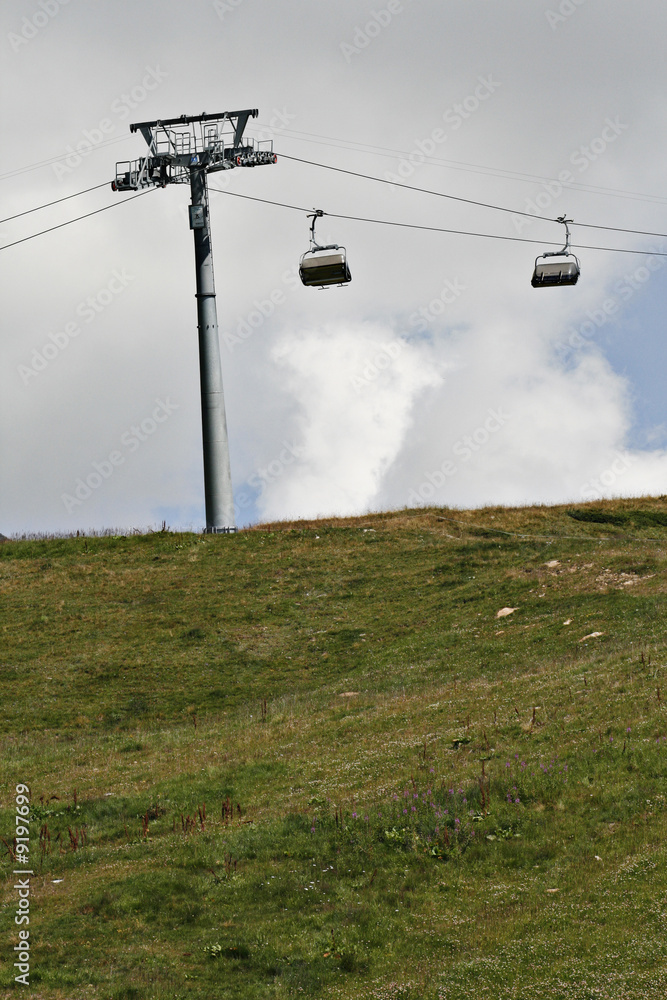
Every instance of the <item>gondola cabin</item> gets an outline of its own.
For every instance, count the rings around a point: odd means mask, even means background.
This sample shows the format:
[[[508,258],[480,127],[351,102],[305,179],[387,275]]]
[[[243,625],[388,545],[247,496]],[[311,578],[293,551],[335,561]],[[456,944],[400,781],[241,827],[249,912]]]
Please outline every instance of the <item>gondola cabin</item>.
[[[557,259],[550,257],[537,257],[531,283],[533,287],[572,285],[576,284],[580,275],[580,268],[578,259],[573,255],[565,255]]]
[[[323,287],[334,284],[341,285],[351,281],[351,276],[344,247],[329,247],[315,249],[305,252],[301,258],[299,272],[303,284],[307,286],[316,286]]]

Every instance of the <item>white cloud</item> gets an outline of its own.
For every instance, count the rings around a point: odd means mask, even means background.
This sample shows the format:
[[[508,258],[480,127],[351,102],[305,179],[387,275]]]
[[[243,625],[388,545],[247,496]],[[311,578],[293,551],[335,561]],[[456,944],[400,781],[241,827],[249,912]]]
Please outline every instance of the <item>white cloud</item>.
[[[435,367],[429,345],[410,343],[379,323],[330,324],[319,330],[284,335],[271,353],[284,374],[281,381],[297,407],[296,424],[300,455],[274,483],[267,484],[258,503],[266,518],[357,513],[372,504],[410,429],[414,403],[423,391],[441,384],[444,365]]]

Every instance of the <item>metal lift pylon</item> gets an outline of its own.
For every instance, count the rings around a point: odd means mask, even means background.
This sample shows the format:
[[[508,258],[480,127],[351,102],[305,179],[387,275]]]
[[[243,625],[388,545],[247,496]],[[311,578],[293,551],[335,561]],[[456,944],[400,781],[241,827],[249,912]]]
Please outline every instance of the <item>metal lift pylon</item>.
[[[140,131],[149,148],[149,154],[136,160],[116,163],[116,176],[111,186],[114,191],[135,190],[174,183],[190,183],[189,223],[194,235],[200,372],[206,525],[207,533],[234,533],[236,529],[218,330],[208,198],[207,174],[215,171],[276,163],[271,143],[257,143],[245,139],[243,135],[249,118],[258,116],[258,110],[218,113],[131,124],[130,132]]]

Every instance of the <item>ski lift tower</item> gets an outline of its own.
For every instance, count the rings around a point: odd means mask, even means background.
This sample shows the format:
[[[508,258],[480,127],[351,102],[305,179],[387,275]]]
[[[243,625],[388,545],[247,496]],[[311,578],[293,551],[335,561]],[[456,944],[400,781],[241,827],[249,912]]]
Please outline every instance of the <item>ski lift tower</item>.
[[[270,142],[258,143],[243,136],[249,118],[257,117],[258,109],[179,117],[173,119],[130,124],[130,132],[140,131],[149,148],[148,155],[133,161],[116,163],[116,176],[111,186],[114,191],[134,190],[177,183],[190,185],[189,223],[194,235],[202,416],[206,528],[207,533],[232,533],[236,531],[218,332],[208,200],[208,173],[239,167],[250,167],[277,162]]]

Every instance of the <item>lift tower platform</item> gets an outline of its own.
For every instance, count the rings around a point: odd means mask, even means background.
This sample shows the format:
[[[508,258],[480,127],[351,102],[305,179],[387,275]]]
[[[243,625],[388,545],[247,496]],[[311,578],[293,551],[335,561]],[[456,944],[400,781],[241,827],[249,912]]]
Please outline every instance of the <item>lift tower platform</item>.
[[[271,141],[262,143],[245,139],[243,134],[249,119],[257,117],[258,109],[241,111],[207,114],[131,124],[130,132],[140,131],[149,148],[149,154],[134,161],[122,161],[116,164],[116,176],[111,185],[114,191],[136,190],[176,183],[190,183],[191,198],[189,221],[194,236],[202,417],[206,529],[210,533],[232,533],[236,531],[217,319],[208,200],[207,174],[217,171],[276,163]]]

